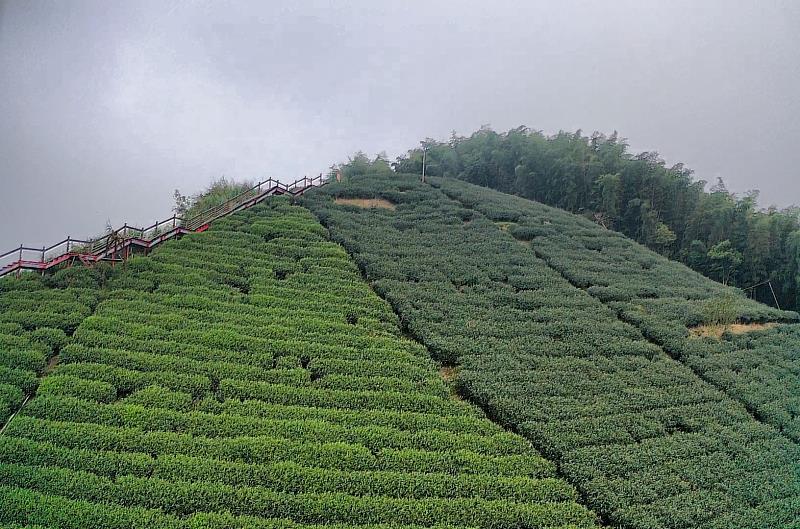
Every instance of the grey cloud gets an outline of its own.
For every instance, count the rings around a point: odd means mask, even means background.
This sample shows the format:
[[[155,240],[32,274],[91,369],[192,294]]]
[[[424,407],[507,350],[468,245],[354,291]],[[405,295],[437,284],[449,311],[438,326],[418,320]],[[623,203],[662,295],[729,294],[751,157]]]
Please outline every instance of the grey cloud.
[[[54,2],[10,0],[0,4],[0,247],[53,242],[66,235],[85,236],[101,230],[106,220],[147,224],[169,214],[172,190],[195,191],[218,175],[250,179],[277,177],[286,180],[317,173],[356,150],[399,154],[425,136],[446,138],[453,129],[467,134],[487,122],[499,131],[523,124],[544,130],[620,131],[636,150],[658,150],[669,163],[683,161],[709,182],[720,176],[737,192],[759,187],[763,205],[800,203],[800,98],[800,4],[790,1],[762,1],[486,2],[228,2],[92,1]]]

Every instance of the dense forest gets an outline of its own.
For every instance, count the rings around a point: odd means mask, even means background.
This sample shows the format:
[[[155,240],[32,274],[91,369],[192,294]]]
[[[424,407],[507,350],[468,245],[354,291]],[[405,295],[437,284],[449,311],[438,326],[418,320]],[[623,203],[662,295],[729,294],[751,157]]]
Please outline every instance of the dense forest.
[[[447,143],[428,139],[391,164],[383,154],[371,159],[359,152],[341,167],[345,175],[378,172],[421,173],[424,153],[427,175],[453,177],[581,214],[610,229],[617,230],[657,251],[723,283],[740,287],[761,301],[787,309],[798,309],[800,273],[800,209],[759,209],[755,190],[740,197],[728,191],[720,179],[706,190],[707,182],[694,177],[693,172],[681,163],[668,167],[656,152],[630,153],[626,140],[616,135],[571,133],[563,132],[550,136],[523,126],[501,134],[484,127],[467,137],[453,135]]]

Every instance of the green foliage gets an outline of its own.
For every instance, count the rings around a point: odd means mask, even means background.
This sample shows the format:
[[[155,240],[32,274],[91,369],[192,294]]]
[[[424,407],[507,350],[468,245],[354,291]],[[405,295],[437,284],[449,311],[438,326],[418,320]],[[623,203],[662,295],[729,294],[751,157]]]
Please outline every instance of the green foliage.
[[[700,376],[742,403],[759,419],[774,426],[791,439],[800,439],[800,426],[795,419],[800,377],[793,368],[797,349],[796,334],[782,329],[767,330],[758,342],[728,336],[721,344],[718,340],[688,338],[687,328],[703,324],[728,325],[732,323],[798,322],[798,314],[774,309],[745,298],[740,291],[722,286],[689,271],[676,263],[663,258],[618,235],[556,209],[469,185],[443,180],[437,183],[446,194],[464,203],[471,204],[492,218],[498,218],[497,211],[505,208],[504,218],[511,213],[519,222],[509,232],[514,236],[529,243],[536,253],[571,282],[606,303],[668,352],[688,365]],[[704,245],[696,244],[697,253],[708,259]],[[751,350],[743,350],[743,343],[759,343]],[[719,256],[729,253],[729,245],[723,243]]]
[[[55,467],[42,468],[8,463],[0,466],[1,482],[10,486],[25,486],[44,494],[61,494],[67,489],[74,499],[127,506],[141,506],[177,516],[185,516],[204,511],[268,518],[280,518],[286,513],[292,513],[292,519],[301,523],[313,523],[321,521],[344,524],[364,523],[432,526],[441,523],[463,527],[473,524],[486,528],[551,526],[573,524],[579,527],[593,527],[593,518],[574,502],[515,503],[507,501],[490,501],[472,498],[458,499],[443,498],[399,499],[376,496],[354,496],[343,493],[284,493],[261,487],[232,486],[219,483],[168,481],[154,477],[143,478],[127,475],[112,480],[92,473]]]
[[[87,289],[88,292],[104,287],[109,278],[113,275],[113,270],[108,263],[99,263],[91,267],[79,266],[66,267],[57,270],[53,273],[44,277],[44,282],[49,288],[64,289],[70,288],[75,289]]]
[[[103,297],[73,292],[71,298],[50,284],[0,290],[0,306],[14,309],[0,320],[0,404],[18,405],[25,391],[36,393],[0,437],[0,524],[40,524],[53,527],[342,529],[595,527],[596,515],[578,502],[575,488],[556,476],[556,466],[532,449],[525,439],[490,422],[480,410],[452,396],[425,348],[404,336],[399,317],[364,282],[356,265],[308,211],[283,200],[271,200],[215,222],[210,230],[164,244],[146,258],[133,258],[102,280]],[[54,352],[59,354],[57,365],[37,383],[35,376]]]
[[[134,404],[154,408],[162,408],[176,410],[188,410],[192,407],[193,401],[193,396],[189,393],[179,391],[175,391],[156,385],[151,385],[138,390],[134,392],[123,400],[126,404]]]
[[[539,451],[556,462],[589,505],[614,526],[633,528],[676,527],[772,527],[771,523],[795,519],[800,486],[796,463],[800,454],[797,444],[773,427],[753,418],[739,394],[711,379],[680,354],[647,341],[642,333],[658,343],[688,343],[687,322],[701,323],[703,302],[729,295],[741,321],[797,321],[797,314],[778,311],[746,299],[741,293],[710,280],[587,219],[532,202],[449,179],[431,178],[428,186],[415,175],[368,176],[328,186],[304,198],[304,203],[318,216],[334,238],[347,249],[379,293],[394,307],[405,330],[423,343],[443,363],[458,365],[458,393],[477,403],[497,422],[524,435]],[[355,194],[390,198],[398,207],[393,211],[340,207],[331,198]],[[492,172],[482,169],[469,176],[478,182]],[[767,378],[760,387],[769,395],[777,390]],[[640,220],[653,206],[639,202]],[[516,175],[524,175],[531,167],[517,168]],[[482,132],[487,142],[493,141],[491,132]],[[750,390],[760,386],[752,376]]]
[[[727,284],[735,273],[737,268],[742,262],[742,254],[733,248],[731,241],[725,240],[713,246],[709,249],[707,254],[710,264],[710,268],[716,278],[724,284]]]
[[[52,375],[42,379],[38,389],[37,394],[43,396],[53,395],[72,396],[87,400],[102,402],[111,402],[117,398],[117,389],[112,385],[105,382],[93,380],[85,380],[78,377],[66,375]]]
[[[54,328],[44,327],[40,327],[28,334],[33,341],[45,344],[50,351],[57,352],[69,342],[69,338],[63,330]]]
[[[575,491],[564,482],[554,478],[505,477],[498,479],[482,474],[413,473],[388,471],[361,471],[314,468],[291,462],[280,462],[269,464],[253,464],[179,455],[163,455],[157,458],[145,453],[123,452],[63,448],[50,443],[14,438],[0,439],[0,454],[5,462],[24,465],[58,466],[108,477],[122,474],[143,477],[152,476],[171,481],[220,483],[233,486],[257,486],[288,493],[313,493],[342,492],[356,496],[377,495],[393,498],[483,498],[489,500],[509,499],[518,502],[560,502],[575,500]]]
[[[0,279],[0,428],[18,410],[27,397],[32,396],[39,386],[39,376],[43,374],[48,360],[69,342],[69,334],[89,314],[98,301],[97,283],[90,281],[68,281],[64,279],[70,274],[59,273],[57,278],[27,274],[19,278],[7,277]],[[77,393],[86,388],[72,388]],[[75,273],[72,277],[88,277]]]
[[[677,258],[702,274],[744,288],[771,279],[781,307],[796,308],[800,289],[800,257],[797,244],[800,221],[797,208],[760,210],[757,206],[757,193],[737,196],[729,192],[721,182],[705,191],[705,182],[694,178],[692,172],[680,163],[669,167],[654,151],[631,155],[626,140],[616,135],[571,133],[563,131],[551,136],[522,126],[501,134],[484,127],[467,137],[452,136],[447,142],[427,141],[427,175],[452,177],[582,214],[607,228],[617,230],[664,255]],[[398,158],[394,165],[398,173],[421,174],[422,149],[417,148]],[[722,253],[733,252],[717,261],[696,258],[696,242],[710,249],[726,240],[731,246]],[[773,303],[770,289],[762,288],[756,291],[757,298],[764,303]]]
[[[220,205],[253,187],[254,183],[250,181],[238,182],[229,179],[224,176],[214,180],[202,191],[189,197],[183,195],[176,189],[174,193],[175,205],[173,208],[176,214],[185,218],[190,218],[210,208]]]
[[[388,161],[385,153],[379,153],[374,159],[370,159],[366,153],[359,151],[349,158],[347,162],[337,167],[341,172],[344,179],[370,174],[388,175],[392,173],[392,168]]]
[[[24,398],[24,394],[18,385],[0,382],[0,422],[4,423],[20,406]]]
[[[736,322],[738,315],[738,308],[736,302],[736,298],[731,295],[724,295],[707,299],[702,304],[703,323],[711,325],[722,325],[726,326]]]
[[[657,225],[653,238],[648,241],[650,245],[663,250],[670,247],[675,242],[677,238],[675,234],[666,224],[659,222]]]
[[[706,338],[701,339],[687,336],[686,327],[706,323],[726,325],[737,319],[743,323],[781,321],[774,311],[745,299],[730,300],[723,297],[693,302],[679,299],[641,300],[634,304],[620,303],[617,307],[623,317],[639,326],[643,332],[689,366],[704,378],[744,404],[751,413],[763,422],[771,425],[796,442],[800,440],[800,426],[796,419],[800,378],[793,367],[796,362],[796,352],[800,346],[800,328],[796,325],[781,325],[740,335],[723,334],[722,339]]]

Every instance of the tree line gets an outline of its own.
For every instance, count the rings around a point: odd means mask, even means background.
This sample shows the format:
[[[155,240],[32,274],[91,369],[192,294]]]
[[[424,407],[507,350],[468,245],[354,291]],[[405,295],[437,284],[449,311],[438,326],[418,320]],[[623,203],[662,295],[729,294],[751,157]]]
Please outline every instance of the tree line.
[[[372,159],[360,151],[341,167],[344,176],[375,172],[421,173],[425,157],[425,174],[456,178],[558,207],[587,217],[607,228],[619,231],[666,256],[680,261],[706,276],[746,290],[760,301],[786,309],[798,308],[800,276],[800,209],[794,207],[783,209],[759,207],[757,190],[740,196],[728,191],[721,178],[707,189],[707,181],[695,178],[692,171],[680,163],[668,167],[657,152],[630,153],[628,143],[616,133],[584,135],[581,130],[550,135],[522,126],[500,134],[487,126],[468,136],[453,135],[445,142],[428,139],[390,163],[384,153]]]

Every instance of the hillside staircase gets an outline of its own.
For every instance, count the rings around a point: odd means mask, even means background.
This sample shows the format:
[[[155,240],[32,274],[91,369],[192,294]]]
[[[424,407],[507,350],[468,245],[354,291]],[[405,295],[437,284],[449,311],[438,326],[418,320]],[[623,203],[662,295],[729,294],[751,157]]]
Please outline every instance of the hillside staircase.
[[[16,272],[27,270],[44,272],[65,263],[91,265],[103,261],[121,261],[137,251],[146,252],[164,241],[190,233],[204,232],[214,220],[255,205],[268,197],[281,195],[298,196],[311,188],[323,186],[326,182],[322,175],[312,178],[304,177],[287,185],[271,178],[262,182],[221,204],[206,210],[190,218],[179,217],[175,215],[145,228],[136,228],[127,224],[99,238],[87,240],[74,239],[69,237],[49,247],[33,248],[22,245],[0,255],[0,277]]]

